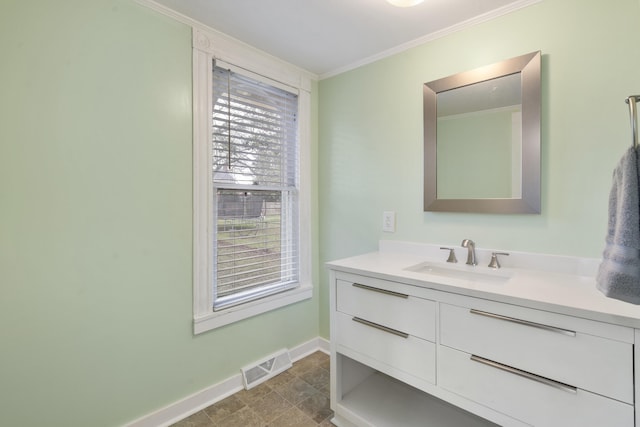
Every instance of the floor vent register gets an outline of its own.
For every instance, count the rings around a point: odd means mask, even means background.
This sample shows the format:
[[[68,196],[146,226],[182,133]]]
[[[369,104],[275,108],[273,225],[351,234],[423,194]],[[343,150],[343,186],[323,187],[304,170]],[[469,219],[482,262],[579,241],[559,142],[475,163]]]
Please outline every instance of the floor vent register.
[[[283,349],[261,360],[241,369],[245,389],[249,390],[250,389],[279,374],[292,366],[291,358],[287,349]]]

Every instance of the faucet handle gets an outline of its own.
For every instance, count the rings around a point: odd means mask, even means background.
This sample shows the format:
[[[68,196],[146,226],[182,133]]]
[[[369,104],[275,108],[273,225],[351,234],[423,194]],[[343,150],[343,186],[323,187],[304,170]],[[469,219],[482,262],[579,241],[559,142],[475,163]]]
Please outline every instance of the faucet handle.
[[[492,254],[490,262],[488,266],[488,267],[497,269],[501,267],[498,260],[498,255],[504,255],[508,257],[509,253],[501,252],[492,252]]]
[[[442,247],[439,248],[443,250],[450,250],[448,258],[446,262],[451,263],[456,263],[458,262],[456,257],[455,254],[454,248]]]

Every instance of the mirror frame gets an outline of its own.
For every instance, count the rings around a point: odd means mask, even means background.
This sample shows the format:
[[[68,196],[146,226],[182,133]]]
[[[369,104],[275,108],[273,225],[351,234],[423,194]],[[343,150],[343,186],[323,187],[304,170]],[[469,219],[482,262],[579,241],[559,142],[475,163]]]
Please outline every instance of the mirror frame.
[[[537,51],[473,70],[460,73],[423,84],[424,144],[424,211],[451,212],[501,213],[541,213],[541,174],[540,170],[541,146],[541,52]],[[521,73],[522,133],[522,185],[521,198],[453,199],[438,199],[437,194],[437,94],[446,91],[516,73]]]

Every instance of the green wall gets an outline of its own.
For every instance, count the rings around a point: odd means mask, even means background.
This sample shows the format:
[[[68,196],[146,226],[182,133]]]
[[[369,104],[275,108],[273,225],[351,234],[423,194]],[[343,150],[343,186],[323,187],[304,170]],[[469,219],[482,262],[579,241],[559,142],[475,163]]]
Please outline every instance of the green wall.
[[[458,245],[463,238],[473,238],[479,247],[599,257],[604,242],[611,171],[630,141],[626,95],[640,93],[640,3],[636,0],[549,0],[320,82],[313,90],[313,168],[313,214],[314,277],[321,286],[314,299],[197,336],[192,335],[191,170],[191,33],[188,27],[128,0],[66,0],[61,2],[4,0],[0,6],[0,81],[0,307],[0,425],[113,426],[126,423],[238,373],[241,366],[283,347],[295,346],[318,335],[329,337],[327,273],[322,262],[374,250],[380,238]],[[422,83],[535,50],[543,52],[542,215],[495,215],[422,212]],[[381,233],[382,211],[397,211],[397,233]]]
[[[604,244],[607,215],[607,202],[612,170],[631,141],[628,109],[623,100],[629,95],[640,93],[640,3],[636,0],[546,0],[519,11],[444,37],[396,55],[320,82],[319,139],[321,262],[375,250],[379,239],[394,239],[459,246],[463,238],[472,238],[479,247],[593,257],[599,257]],[[422,83],[537,50],[542,50],[542,213],[538,215],[501,215],[446,213],[424,213],[422,207]],[[397,211],[397,230],[395,234],[381,232],[382,212],[386,210]],[[321,335],[328,336],[328,290],[324,286],[321,305]],[[321,283],[327,283],[327,271],[323,270]]]
[[[120,426],[238,373],[240,368],[279,349],[297,345],[318,336],[318,298],[196,336],[192,335],[191,28],[128,0],[2,1],[0,5],[0,82],[0,374],[0,426]],[[314,116],[317,112],[317,84],[313,94]],[[318,228],[314,212],[314,238]],[[314,278],[320,273],[314,265]]]

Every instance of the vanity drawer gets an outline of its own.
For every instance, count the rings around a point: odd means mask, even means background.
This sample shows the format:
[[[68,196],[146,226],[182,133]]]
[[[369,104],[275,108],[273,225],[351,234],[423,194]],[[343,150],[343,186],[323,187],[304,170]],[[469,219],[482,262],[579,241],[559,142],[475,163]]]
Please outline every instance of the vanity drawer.
[[[634,426],[634,406],[579,389],[575,389],[521,372],[513,371],[508,367],[493,364],[492,361],[472,359],[470,354],[442,346],[438,349],[438,386],[534,426],[555,427],[579,426],[584,427],[600,427],[605,426],[630,427]]]
[[[501,312],[500,305],[494,305],[491,312],[482,310],[445,304],[440,305],[440,344],[450,347],[567,384],[628,403],[633,403],[633,348],[632,344],[588,334],[575,330],[576,322],[569,325],[575,329],[565,328],[557,323],[558,315],[554,318],[555,324],[551,325],[540,323],[540,312],[530,314],[531,309],[521,309],[515,315],[511,309],[508,316]],[[531,318],[538,320],[534,323]]]
[[[435,344],[400,331],[390,330],[383,325],[372,323],[367,319],[362,319],[342,313],[335,313],[335,338],[337,346],[343,346],[376,360],[390,367],[394,368],[431,383],[435,383]]]
[[[363,318],[382,325],[405,332],[411,335],[435,342],[435,301],[415,297],[398,291],[392,282],[387,282],[363,277],[356,282],[340,280],[337,281],[337,294],[336,303],[338,311],[354,316]]]

